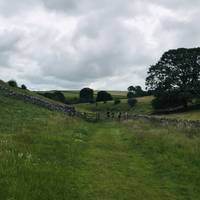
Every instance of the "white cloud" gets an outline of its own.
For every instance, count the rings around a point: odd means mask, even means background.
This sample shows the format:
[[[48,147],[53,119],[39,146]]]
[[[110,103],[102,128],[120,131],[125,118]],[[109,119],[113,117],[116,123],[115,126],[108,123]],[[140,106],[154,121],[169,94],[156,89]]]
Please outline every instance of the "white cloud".
[[[54,88],[71,89],[76,89],[87,86],[93,87],[96,89],[125,89],[131,84],[139,84],[144,86],[145,78],[148,66],[155,63],[164,51],[170,48],[187,47],[199,46],[200,32],[198,25],[198,21],[200,14],[197,8],[200,4],[197,0],[188,1],[184,0],[173,0],[168,1],[160,0],[149,1],[145,0],[138,0],[134,1],[128,0],[118,0],[112,1],[104,0],[100,1],[92,0],[24,0],[20,1],[14,0],[0,0],[0,78],[6,80],[13,78],[17,80],[21,83],[23,82],[35,89],[50,89]]]

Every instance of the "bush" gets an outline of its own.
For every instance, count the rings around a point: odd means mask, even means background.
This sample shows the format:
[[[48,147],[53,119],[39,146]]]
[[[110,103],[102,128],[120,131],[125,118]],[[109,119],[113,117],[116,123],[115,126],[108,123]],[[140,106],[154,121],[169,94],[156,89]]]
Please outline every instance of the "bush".
[[[9,82],[8,80],[8,85],[12,87],[16,87],[17,89],[18,86],[16,81],[14,80],[10,80]]]
[[[80,92],[80,102],[83,103],[88,103],[93,101],[94,95],[94,91],[92,89],[88,88],[83,88]]]
[[[67,104],[69,104],[69,103],[66,99],[63,93],[59,91],[56,91],[52,93],[50,92],[42,93],[38,93],[41,95],[47,98],[57,101]]]
[[[119,99],[115,99],[114,102],[115,105],[117,105],[121,103],[121,100]]]
[[[105,103],[108,101],[114,100],[113,99],[113,98],[111,94],[105,91],[99,91],[97,94],[96,102],[97,100],[97,102],[101,102],[101,101]]]
[[[27,90],[27,87],[23,84],[22,86],[21,84],[21,89]]]
[[[130,107],[134,107],[136,105],[137,101],[136,99],[132,98],[133,99],[128,99],[128,103]]]
[[[187,107],[187,103],[191,101],[192,99],[192,94],[188,92],[183,92],[176,90],[172,90],[174,91],[169,91],[161,93],[162,94],[157,94],[155,99],[152,101],[152,105],[154,109],[160,109],[175,108],[180,106]]]

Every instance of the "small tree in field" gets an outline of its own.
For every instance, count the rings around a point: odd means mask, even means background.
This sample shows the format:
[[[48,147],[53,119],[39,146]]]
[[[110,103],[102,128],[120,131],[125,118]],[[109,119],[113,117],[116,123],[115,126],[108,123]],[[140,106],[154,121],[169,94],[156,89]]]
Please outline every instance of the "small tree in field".
[[[97,97],[96,101],[99,102],[101,101],[105,103],[108,101],[114,100],[113,99],[113,98],[110,93],[109,93],[105,91],[100,91],[97,93]]]
[[[23,83],[21,86],[21,89],[26,90],[27,90],[27,88]]]
[[[88,103],[91,102],[91,104],[94,100],[94,91],[92,89],[88,88],[83,88],[80,92],[80,102],[84,103]]]
[[[12,87],[16,87],[17,89],[18,86],[16,81],[14,80],[10,80],[9,82],[8,80],[8,85]]]

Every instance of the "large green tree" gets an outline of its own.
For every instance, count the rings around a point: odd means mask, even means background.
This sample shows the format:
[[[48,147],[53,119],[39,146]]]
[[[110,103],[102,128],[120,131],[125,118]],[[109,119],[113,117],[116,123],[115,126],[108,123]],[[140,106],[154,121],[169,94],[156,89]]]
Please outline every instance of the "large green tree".
[[[172,94],[181,95],[181,99],[182,99],[180,103],[186,107],[192,96],[199,96],[200,92],[200,48],[195,48],[189,49],[182,48],[174,50],[170,50],[164,53],[161,58],[157,64],[151,66],[148,72],[148,76],[146,80],[146,84],[149,90],[154,90],[156,95],[160,97],[163,93],[167,93]]]
[[[80,101],[83,103],[92,102],[94,98],[94,93],[93,89],[87,88],[83,88],[80,92]]]
[[[97,94],[96,102],[97,101],[98,102],[102,102],[100,101],[105,102],[113,100],[113,98],[111,94],[106,91],[99,91]]]

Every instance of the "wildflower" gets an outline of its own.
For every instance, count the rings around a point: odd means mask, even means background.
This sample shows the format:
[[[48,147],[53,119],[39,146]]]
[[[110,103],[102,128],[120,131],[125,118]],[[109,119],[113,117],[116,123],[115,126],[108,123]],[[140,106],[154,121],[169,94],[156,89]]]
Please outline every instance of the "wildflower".
[[[18,156],[20,159],[23,158],[24,153],[23,155],[23,153],[18,153]]]

